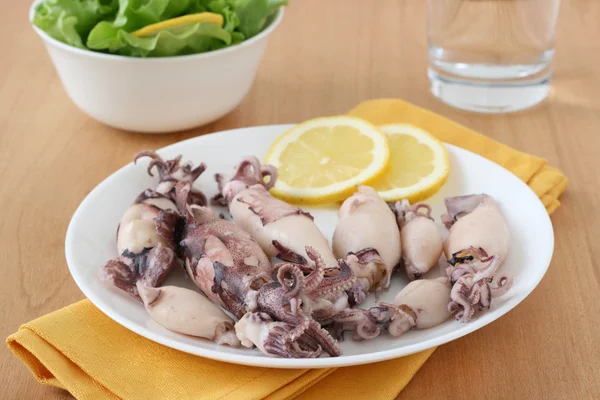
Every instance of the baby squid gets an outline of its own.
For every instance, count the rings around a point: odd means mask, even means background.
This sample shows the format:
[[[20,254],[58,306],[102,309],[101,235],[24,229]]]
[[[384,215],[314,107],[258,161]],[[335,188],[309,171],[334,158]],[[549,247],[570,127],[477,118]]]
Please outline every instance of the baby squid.
[[[159,182],[155,190],[147,189],[138,196],[122,217],[118,228],[116,240],[118,257],[107,262],[99,273],[101,279],[139,299],[136,282],[141,281],[147,286],[154,287],[160,285],[176,262],[176,244],[175,233],[180,217],[175,204],[174,185],[179,181],[194,182],[206,168],[203,163],[194,169],[190,163],[180,164],[181,156],[171,160],[164,160],[153,151],[143,151],[136,155],[134,161],[146,156],[152,158],[147,171],[152,177],[152,169],[156,168],[159,173]],[[202,204],[207,201],[200,191],[195,191],[189,200],[195,204]]]
[[[402,258],[406,274],[410,280],[420,279],[423,274],[428,272],[433,266],[437,265],[443,249],[443,239],[435,224],[431,215],[431,209],[429,205],[422,203],[418,203],[411,206],[407,200],[403,200],[394,204],[394,208],[401,231]]]
[[[375,190],[368,186],[359,186],[357,191],[343,203],[339,211],[339,220],[333,235],[332,245],[334,255],[338,258],[345,258],[359,280],[353,290],[354,304],[359,304],[363,301],[369,291],[374,291],[378,294],[389,289],[391,274],[400,261],[401,252],[400,239],[401,235],[393,213],[383,199],[380,198]]]
[[[491,196],[483,194],[454,197],[445,199],[445,203],[448,213],[442,216],[442,220],[449,230],[449,234],[444,243],[444,252],[452,265],[462,261],[453,256],[459,252],[473,248],[480,248],[489,256],[495,255],[499,258],[500,262],[504,261],[508,253],[510,239],[507,225],[495,201]]]
[[[445,202],[448,213],[442,216],[443,221],[449,230],[449,235],[444,244],[444,250],[450,266],[445,270],[452,284],[451,301],[449,309],[459,321],[468,322],[473,318],[475,312],[490,308],[492,299],[503,295],[511,288],[513,281],[512,276],[505,274],[496,275],[500,266],[506,258],[509,248],[510,237],[507,225],[495,201],[491,196],[484,194],[447,198]]]
[[[180,287],[166,286],[155,288],[149,287],[138,281],[136,285],[139,294],[143,301],[145,307],[153,320],[165,328],[175,332],[205,338],[214,341],[218,344],[225,344],[235,347],[239,347],[240,343],[235,334],[233,320],[229,317],[217,306],[198,292]]]
[[[220,204],[229,206],[229,210],[235,223],[247,232],[254,238],[269,257],[277,257],[285,261],[314,266],[305,251],[305,247],[309,246],[317,251],[328,266],[335,267],[339,264],[332,253],[327,240],[318,228],[310,214],[272,196],[269,191],[275,184],[277,177],[277,169],[270,165],[261,165],[258,159],[254,157],[247,157],[237,165],[234,175],[228,181],[221,173],[214,176],[217,181],[220,193],[216,200]]]
[[[367,309],[351,308],[339,313],[332,318],[332,323],[329,328],[333,335],[341,339],[344,332],[349,331],[353,332],[353,340],[366,340],[378,337],[382,330],[386,330],[393,336],[399,336],[412,329],[427,329],[438,325],[447,320],[452,314],[448,307],[451,302],[451,287],[448,278],[443,277],[435,279],[422,279],[411,282],[397,294],[393,304],[382,303],[378,306]]]
[[[427,329],[438,325],[450,318],[451,314],[448,310],[448,305],[450,302],[450,293],[451,289],[447,278],[442,277],[434,279],[423,279],[411,282],[397,294],[394,300],[396,307],[397,316],[393,317],[388,329],[391,335],[398,336],[412,328],[417,329]]]

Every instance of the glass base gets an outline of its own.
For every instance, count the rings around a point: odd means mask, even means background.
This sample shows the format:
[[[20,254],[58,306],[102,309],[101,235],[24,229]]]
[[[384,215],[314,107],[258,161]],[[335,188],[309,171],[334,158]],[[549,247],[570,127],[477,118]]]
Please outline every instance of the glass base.
[[[445,103],[460,109],[484,113],[504,113],[527,109],[541,102],[548,96],[550,89],[550,75],[533,80],[518,83],[470,81],[455,77],[443,76],[430,67],[428,73],[432,94]]]

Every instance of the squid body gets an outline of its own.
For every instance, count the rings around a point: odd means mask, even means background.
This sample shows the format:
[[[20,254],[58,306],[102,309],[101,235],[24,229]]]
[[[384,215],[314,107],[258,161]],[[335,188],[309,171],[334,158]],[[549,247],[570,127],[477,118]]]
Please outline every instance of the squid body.
[[[472,195],[448,198],[445,201],[447,212],[441,219],[449,230],[449,234],[444,244],[444,252],[450,261],[456,253],[472,248],[481,248],[489,255],[495,255],[503,262],[507,256],[510,241],[509,230],[496,202],[491,196],[484,194]]]
[[[352,294],[354,304],[359,304],[363,302],[369,291],[373,290],[378,294],[389,288],[391,276],[394,269],[400,261],[401,251],[400,232],[393,213],[388,205],[381,199],[373,188],[366,186],[359,186],[358,191],[344,202],[339,211],[339,220],[334,233],[332,242],[334,255],[339,258],[345,258],[352,269],[358,280]]]
[[[406,199],[393,205],[401,231],[402,259],[407,277],[411,280],[418,279],[424,274],[437,264],[442,254],[443,244],[443,239],[431,216],[431,209],[427,204],[419,203],[411,206]]]
[[[261,166],[259,161],[254,157],[247,157],[239,163],[232,178],[228,180],[221,174],[216,175],[222,203],[229,205],[229,210],[235,223],[245,230],[254,238],[269,257],[277,257],[283,260],[300,264],[312,264],[304,248],[308,246],[316,250],[328,266],[336,267],[338,263],[329,247],[329,243],[314,222],[313,217],[299,208],[273,197],[268,190],[273,187],[277,178],[277,171],[275,167],[268,165]]]
[[[204,338],[214,341],[218,344],[227,344],[233,347],[239,347],[240,343],[235,334],[233,320],[229,317],[217,306],[201,294],[192,290],[173,286],[164,286],[159,288],[147,287],[139,280],[136,285],[140,296],[146,309],[154,321],[171,331]]]

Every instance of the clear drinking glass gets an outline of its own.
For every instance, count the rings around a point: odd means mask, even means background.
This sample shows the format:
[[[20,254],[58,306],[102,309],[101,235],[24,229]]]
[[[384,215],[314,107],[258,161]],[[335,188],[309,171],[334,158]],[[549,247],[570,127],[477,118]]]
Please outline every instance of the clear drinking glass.
[[[432,93],[441,100],[453,106],[467,110],[492,113],[514,111],[531,107],[546,98],[549,92],[554,50],[554,40],[560,0],[427,0],[428,14],[428,35],[429,67],[428,71]]]

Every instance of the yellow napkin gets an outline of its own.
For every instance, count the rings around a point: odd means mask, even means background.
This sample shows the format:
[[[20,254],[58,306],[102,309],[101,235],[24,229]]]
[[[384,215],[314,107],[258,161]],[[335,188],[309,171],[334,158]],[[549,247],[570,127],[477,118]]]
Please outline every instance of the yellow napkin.
[[[334,369],[273,369],[249,367],[205,359],[171,349],[137,335],[109,319],[86,299],[24,325],[7,339],[8,346],[26,365],[39,382],[63,388],[79,399],[199,399],[287,399],[296,397],[305,389],[318,383],[325,377],[332,375],[323,385],[329,392],[342,381],[349,398],[360,392],[372,399],[392,399],[404,387],[433,351],[431,350],[400,359],[369,366]],[[370,391],[377,387],[377,393],[370,397]],[[374,382],[364,386],[363,381]],[[384,371],[395,371],[391,375]],[[341,398],[334,395],[330,399]]]
[[[12,352],[21,359],[39,382],[65,389],[79,399],[232,399],[336,399],[366,398],[374,400],[386,400],[395,398],[435,349],[429,350],[399,359],[368,365],[335,369],[293,370],[256,368],[224,363],[190,355],[160,345],[135,334],[105,316],[86,299],[23,325],[18,331],[6,340]],[[557,170],[550,167],[540,158],[519,152],[437,115],[399,100],[373,100],[361,104],[350,112],[377,124],[400,122],[413,123],[437,135],[442,140],[470,150],[499,163],[527,182],[544,203],[550,214],[560,205],[557,198],[566,189],[567,179]]]

